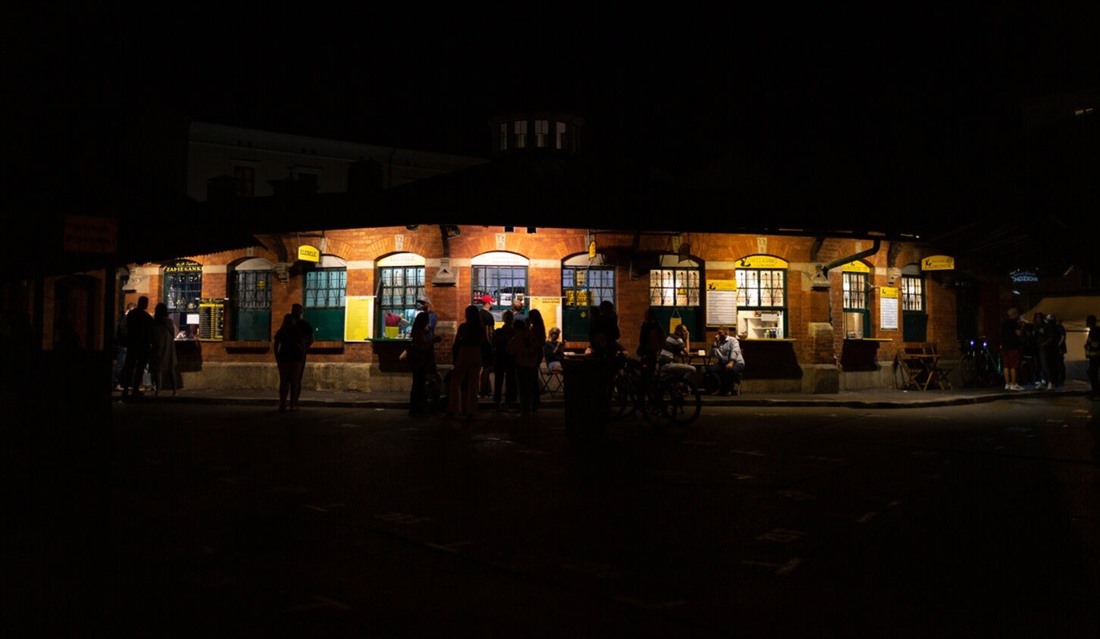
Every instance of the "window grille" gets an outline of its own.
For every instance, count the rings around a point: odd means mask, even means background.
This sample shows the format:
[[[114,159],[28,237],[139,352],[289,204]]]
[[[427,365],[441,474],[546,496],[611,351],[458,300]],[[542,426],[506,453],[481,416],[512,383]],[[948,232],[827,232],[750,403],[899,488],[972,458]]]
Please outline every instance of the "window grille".
[[[346,282],[346,268],[321,268],[312,270],[306,272],[304,304],[305,308],[320,309],[335,309],[344,308],[345,304]]]

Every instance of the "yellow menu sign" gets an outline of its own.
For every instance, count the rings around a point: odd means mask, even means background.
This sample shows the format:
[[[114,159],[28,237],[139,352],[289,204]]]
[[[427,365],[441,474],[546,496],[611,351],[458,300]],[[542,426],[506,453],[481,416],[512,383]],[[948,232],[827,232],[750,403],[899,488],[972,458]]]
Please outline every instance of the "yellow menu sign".
[[[955,270],[954,257],[943,255],[936,255],[923,258],[921,262],[921,267],[922,271],[949,270]]]

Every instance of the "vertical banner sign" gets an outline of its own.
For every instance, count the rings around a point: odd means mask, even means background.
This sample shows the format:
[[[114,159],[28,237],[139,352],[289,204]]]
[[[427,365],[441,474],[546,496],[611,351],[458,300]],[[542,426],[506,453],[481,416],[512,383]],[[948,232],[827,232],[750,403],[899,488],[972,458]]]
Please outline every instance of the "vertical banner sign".
[[[880,287],[880,329],[894,331],[899,330],[899,289],[896,287],[884,287]]]
[[[736,299],[737,284],[736,280],[708,280],[706,288],[706,324],[710,327],[727,326],[736,331],[737,308]]]

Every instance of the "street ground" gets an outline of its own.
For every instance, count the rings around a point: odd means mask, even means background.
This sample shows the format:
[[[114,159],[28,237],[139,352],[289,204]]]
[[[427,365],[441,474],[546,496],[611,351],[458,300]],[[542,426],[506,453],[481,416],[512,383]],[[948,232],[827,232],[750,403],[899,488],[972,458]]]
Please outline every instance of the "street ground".
[[[582,444],[566,436],[563,409],[545,409],[529,423],[509,414],[485,412],[473,423],[408,418],[401,409],[312,407],[283,415],[266,406],[151,402],[112,405],[110,430],[53,438],[48,446],[31,436],[9,450],[8,511],[19,515],[4,525],[4,635],[21,636],[734,637],[1096,636],[1100,575],[1100,490],[1097,404],[1082,397],[1029,394],[991,403],[907,409],[708,406],[697,425],[661,436],[638,420],[612,424],[604,438]]]

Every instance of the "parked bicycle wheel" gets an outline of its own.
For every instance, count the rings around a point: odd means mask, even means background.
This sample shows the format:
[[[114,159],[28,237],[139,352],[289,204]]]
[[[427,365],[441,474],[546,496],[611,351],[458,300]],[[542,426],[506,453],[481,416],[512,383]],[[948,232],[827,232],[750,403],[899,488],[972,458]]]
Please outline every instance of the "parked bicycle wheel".
[[[633,414],[638,404],[639,382],[628,369],[624,369],[612,379],[609,417],[613,420],[623,419]]]
[[[687,426],[696,420],[700,413],[702,404],[701,393],[694,383],[682,377],[669,377],[659,382],[655,394],[646,403],[645,417],[657,428],[661,428],[669,426]]]

